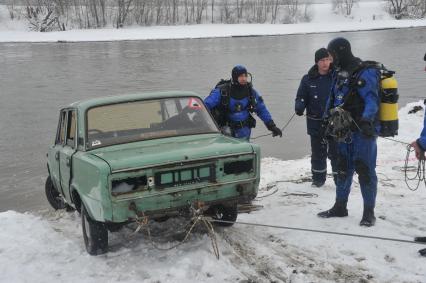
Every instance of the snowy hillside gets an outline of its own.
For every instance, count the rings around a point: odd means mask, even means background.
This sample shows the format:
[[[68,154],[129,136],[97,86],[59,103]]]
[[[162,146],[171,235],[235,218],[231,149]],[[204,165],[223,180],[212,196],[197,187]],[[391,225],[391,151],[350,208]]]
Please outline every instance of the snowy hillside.
[[[319,3],[309,6],[309,14],[312,18],[312,22],[293,24],[210,24],[167,26],[156,26],[144,27],[136,26],[119,29],[110,28],[86,30],[70,30],[63,32],[29,32],[25,22],[16,20],[10,21],[8,11],[4,5],[0,5],[0,42],[46,42],[69,41],[99,41],[122,40],[169,39],[200,38],[242,36],[265,35],[275,35],[309,33],[349,31],[396,28],[426,26],[426,19],[420,20],[394,20],[384,11],[384,1],[376,1],[372,2],[361,2],[354,6],[351,16],[346,17],[332,12],[331,3]]]
[[[392,242],[249,226],[237,224],[228,229],[216,228],[221,259],[216,259],[211,250],[210,238],[201,228],[191,235],[188,242],[170,251],[160,251],[153,248],[143,232],[131,237],[132,230],[127,229],[111,234],[109,254],[93,257],[86,253],[82,239],[80,218],[77,212],[48,211],[22,214],[12,211],[0,213],[0,282],[217,282],[426,282],[425,260],[416,253],[423,245]],[[319,219],[315,213],[331,207],[335,194],[332,180],[328,179],[324,188],[311,188],[309,181],[303,182],[304,178],[309,176],[309,159],[289,161],[268,158],[262,159],[261,190],[254,204],[264,206],[261,210],[239,215],[239,221],[315,229],[412,240],[414,236],[426,236],[426,189],[422,183],[418,191],[412,192],[406,188],[401,170],[406,152],[405,146],[388,140],[379,139],[378,172],[379,182],[376,215],[378,219],[375,227],[367,228],[358,226],[362,213],[362,201],[359,187],[355,181],[349,204],[349,217],[338,219]],[[400,110],[400,131],[399,140],[410,142],[420,133],[423,122],[423,111],[407,115],[409,109],[421,102],[410,104]],[[178,219],[171,219],[164,223],[154,224],[153,231],[156,243],[164,248],[175,243],[174,232],[185,223]]]

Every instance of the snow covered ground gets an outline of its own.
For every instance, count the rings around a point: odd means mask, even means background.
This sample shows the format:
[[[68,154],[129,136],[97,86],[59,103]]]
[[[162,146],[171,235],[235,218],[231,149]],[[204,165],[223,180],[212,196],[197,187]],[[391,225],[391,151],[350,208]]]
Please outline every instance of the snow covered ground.
[[[216,259],[211,250],[211,243],[207,234],[200,229],[191,235],[188,242],[170,251],[160,251],[153,248],[143,232],[131,238],[131,229],[125,229],[117,233],[110,234],[110,249],[108,254],[95,257],[89,256],[85,251],[81,231],[80,216],[75,212],[46,210],[42,212],[22,213],[11,211],[0,213],[0,282],[322,282],[426,282],[426,259],[419,256],[416,251],[424,246],[420,245],[358,238],[239,225],[224,229],[216,228],[221,259]],[[377,218],[376,226],[369,228],[359,226],[362,210],[362,200],[359,187],[355,181],[349,203],[349,217],[338,219],[319,219],[316,214],[332,205],[335,194],[332,180],[328,179],[325,187],[319,189],[310,187],[310,182],[290,182],[294,180],[305,180],[309,175],[309,159],[283,161],[273,158],[263,158],[259,198],[253,203],[263,206],[261,210],[239,215],[239,221],[306,228],[412,240],[414,236],[426,235],[426,189],[422,183],[418,191],[412,192],[406,188],[400,168],[404,163],[406,150],[404,145],[379,138],[378,174],[379,182],[376,214]],[[400,134],[397,139],[407,142],[414,140],[420,132],[423,122],[423,111],[407,115],[409,109],[422,102],[410,104],[400,110]],[[171,234],[184,224],[180,219],[173,219],[154,225],[153,233],[164,235],[155,237],[156,243],[164,247],[177,243]],[[311,197],[297,196],[290,193],[314,193]]]
[[[112,28],[92,30],[71,30],[63,32],[53,32],[43,33],[27,31],[25,25],[22,21],[9,21],[5,6],[0,7],[0,42],[53,42],[62,41],[66,42],[85,41],[143,40],[150,39],[174,39],[197,38],[268,35],[300,34],[307,33],[333,32],[367,30],[426,26],[426,19],[420,20],[394,20],[383,10],[384,2],[380,1],[373,2],[361,2],[353,8],[353,12],[350,17],[334,14],[331,10],[331,4],[313,4],[311,10],[313,18],[310,23],[288,24],[213,24],[170,26],[130,27],[118,30]]]

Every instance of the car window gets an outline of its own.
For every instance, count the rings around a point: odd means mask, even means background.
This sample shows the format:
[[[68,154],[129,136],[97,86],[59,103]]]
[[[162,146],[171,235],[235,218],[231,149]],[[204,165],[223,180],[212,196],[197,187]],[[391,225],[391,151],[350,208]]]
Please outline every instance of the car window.
[[[65,138],[66,120],[66,111],[61,111],[60,116],[56,141],[55,143],[58,144],[64,144]]]
[[[69,111],[68,114],[67,137],[66,135],[67,141],[67,145],[73,147],[73,148],[75,147],[76,129],[76,118],[75,111]]]
[[[184,97],[182,98],[158,99],[154,100],[136,101],[101,106],[89,109],[87,113],[87,133],[88,147],[91,148],[142,140],[175,136],[219,132],[215,124],[201,100],[196,97]]]

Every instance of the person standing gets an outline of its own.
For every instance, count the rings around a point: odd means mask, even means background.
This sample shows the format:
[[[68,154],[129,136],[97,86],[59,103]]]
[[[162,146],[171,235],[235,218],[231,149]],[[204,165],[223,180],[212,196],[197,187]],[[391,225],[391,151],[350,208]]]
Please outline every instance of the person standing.
[[[419,160],[424,160],[425,158],[426,144],[426,114],[425,112],[423,128],[419,138],[411,143],[411,145],[414,149],[415,150],[416,158]],[[417,237],[416,236],[415,241],[422,242],[426,242],[426,237]],[[419,254],[426,257],[426,248],[419,250]],[[426,52],[424,56],[424,61],[426,61]],[[426,99],[425,101],[425,106],[426,104]],[[425,70],[426,72],[426,68],[425,66]]]
[[[328,103],[330,110],[333,114],[329,118],[337,117],[339,122],[345,119],[350,123],[342,123],[348,130],[346,139],[339,139],[338,146],[338,174],[336,190],[336,201],[331,209],[318,213],[318,216],[323,218],[348,216],[347,204],[354,172],[357,172],[364,204],[363,216],[360,222],[360,226],[374,226],[376,219],[374,213],[377,191],[377,177],[375,168],[377,159],[377,138],[380,128],[380,124],[378,119],[380,100],[379,93],[380,73],[376,68],[366,65],[358,58],[353,55],[349,41],[340,37],[332,40],[329,44],[327,49],[332,56],[336,70],[333,78],[331,95]],[[346,118],[350,115],[350,119]]]
[[[205,98],[204,103],[211,113],[221,128],[229,128],[231,131],[230,135],[237,138],[249,140],[251,135],[251,129],[256,126],[256,121],[251,113],[256,113],[259,118],[263,121],[268,130],[272,132],[273,137],[278,136],[282,137],[282,131],[275,124],[272,117],[259,93],[253,88],[251,82],[248,82],[248,73],[246,68],[241,65],[236,65],[232,70],[231,74],[232,78],[230,81],[224,81],[216,86],[211,92],[209,96]]]
[[[310,137],[311,151],[311,160],[312,186],[317,187],[323,186],[326,180],[327,168],[327,155],[330,160],[334,179],[336,180],[336,144],[333,140],[329,140],[328,143],[324,142],[324,138],[321,130],[324,112],[330,93],[332,77],[331,67],[332,59],[326,48],[320,48],[315,53],[315,63],[303,77],[300,83],[295,100],[295,111],[298,116],[302,116],[306,108],[306,115],[307,133]]]

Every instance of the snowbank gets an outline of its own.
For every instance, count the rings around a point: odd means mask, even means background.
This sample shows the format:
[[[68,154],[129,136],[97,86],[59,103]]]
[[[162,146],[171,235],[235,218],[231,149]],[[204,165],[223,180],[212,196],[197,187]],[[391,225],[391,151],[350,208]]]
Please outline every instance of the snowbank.
[[[290,282],[426,282],[425,259],[417,255],[417,250],[425,246],[358,238],[237,225],[227,229],[217,229],[221,259],[217,261],[211,250],[210,238],[201,230],[192,235],[188,243],[167,252],[155,250],[143,234],[130,237],[131,230],[127,229],[110,235],[110,250],[108,254],[96,257],[89,256],[84,249],[79,213],[55,212],[49,210],[38,215],[11,211],[0,213],[0,282],[217,282]],[[405,146],[388,140],[379,139],[378,171],[379,181],[376,215],[378,219],[375,227],[367,228],[358,225],[362,212],[362,200],[359,188],[355,180],[349,204],[349,217],[341,219],[321,219],[316,216],[317,212],[330,207],[335,195],[331,178],[322,189],[311,188],[309,182],[292,182],[309,176],[309,159],[284,161],[272,158],[262,159],[261,190],[255,204],[262,205],[263,209],[247,214],[240,214],[239,221],[308,228],[412,240],[415,235],[426,235],[425,219],[426,189],[422,183],[418,191],[412,192],[406,188],[400,168],[405,157]],[[410,104],[400,110],[400,134],[397,139],[407,142],[414,140],[420,132],[423,122],[423,111],[407,115],[409,109],[422,102]],[[178,229],[184,223],[176,218],[156,225],[153,231],[158,234],[165,235]],[[156,241],[164,247],[176,243],[172,236],[156,236]],[[314,193],[308,198],[290,193]]]
[[[349,17],[334,14],[331,10],[331,4],[312,4],[313,21],[309,23],[289,24],[212,24],[177,26],[132,27],[121,29],[73,30],[62,32],[55,32],[43,33],[26,31],[23,22],[7,21],[7,16],[3,15],[3,20],[0,24],[0,42],[59,42],[98,41],[165,39],[210,38],[217,37],[254,36],[296,34],[369,30],[426,26],[426,20],[393,20],[383,9],[383,2],[362,2],[353,8],[353,14]]]

